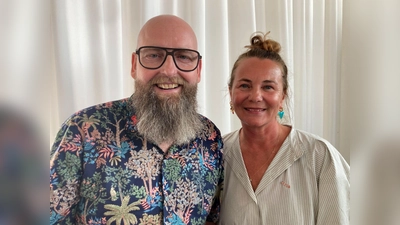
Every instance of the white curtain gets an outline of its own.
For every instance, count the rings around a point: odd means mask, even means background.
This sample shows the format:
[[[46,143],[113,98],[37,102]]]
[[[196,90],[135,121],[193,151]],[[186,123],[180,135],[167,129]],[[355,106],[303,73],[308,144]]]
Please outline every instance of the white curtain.
[[[227,83],[233,63],[244,50],[244,46],[249,44],[250,36],[254,31],[271,32],[270,37],[282,44],[282,55],[288,66],[289,71],[290,99],[285,110],[287,121],[296,127],[322,136],[332,143],[349,161],[349,149],[341,149],[340,131],[341,83],[342,13],[342,0],[319,1],[303,0],[208,0],[201,1],[179,0],[100,0],[94,1],[58,0],[52,2],[52,21],[54,48],[54,62],[52,98],[50,138],[52,142],[57,131],[64,120],[76,111],[95,104],[127,97],[133,93],[133,80],[130,75],[131,54],[136,48],[136,39],[140,28],[149,18],[161,14],[174,14],[184,19],[192,26],[198,37],[199,50],[203,57],[203,70],[198,94],[199,112],[211,119],[220,129],[223,135],[240,127],[240,121],[229,110],[229,95],[227,89]]]
[[[199,49],[204,58],[204,67],[198,98],[200,112],[214,121],[223,134],[241,127],[238,119],[229,113],[229,98],[226,85],[232,64],[248,43],[250,34],[256,31],[271,32],[271,37],[280,42],[284,48],[282,54],[288,65],[290,73],[291,99],[286,110],[292,124],[296,127],[319,135],[331,141],[349,161],[352,152],[352,191],[352,215],[352,224],[398,224],[400,207],[398,170],[399,166],[400,64],[400,0],[353,0],[349,1],[335,0],[324,1],[298,0],[141,0],[12,0],[0,0],[0,110],[9,109],[22,115],[42,129],[33,129],[49,133],[51,143],[63,121],[74,112],[88,106],[130,96],[134,90],[130,70],[131,53],[135,50],[137,33],[146,20],[153,16],[164,13],[174,14],[183,18],[192,25],[199,39]],[[43,152],[37,152],[14,128],[0,134],[0,139],[13,133],[27,149],[22,152],[10,152],[12,157],[0,150],[1,160],[11,162],[17,169],[33,158],[43,158],[43,166],[48,158],[48,148],[43,147]],[[32,185],[27,185],[31,192],[25,202],[35,210],[48,203],[39,200],[30,205],[32,198],[46,200]],[[17,156],[27,160],[15,160]]]

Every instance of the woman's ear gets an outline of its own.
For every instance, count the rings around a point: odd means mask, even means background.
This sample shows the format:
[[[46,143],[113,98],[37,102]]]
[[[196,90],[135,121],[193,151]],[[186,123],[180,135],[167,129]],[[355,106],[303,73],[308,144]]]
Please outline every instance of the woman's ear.
[[[287,94],[288,93],[283,93],[283,94],[280,104],[280,108],[281,108],[285,109],[285,105],[287,108],[288,105],[286,101],[287,97],[288,97]]]

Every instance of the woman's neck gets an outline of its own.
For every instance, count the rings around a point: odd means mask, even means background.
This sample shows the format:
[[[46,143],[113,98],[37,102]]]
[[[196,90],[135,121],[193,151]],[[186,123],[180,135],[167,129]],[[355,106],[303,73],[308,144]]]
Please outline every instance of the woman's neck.
[[[274,142],[282,131],[283,127],[283,125],[276,123],[277,124],[272,124],[268,126],[262,127],[256,127],[258,128],[253,127],[243,126],[240,131],[240,136],[241,140],[248,142],[248,144],[253,145],[258,145],[261,143],[269,143]]]

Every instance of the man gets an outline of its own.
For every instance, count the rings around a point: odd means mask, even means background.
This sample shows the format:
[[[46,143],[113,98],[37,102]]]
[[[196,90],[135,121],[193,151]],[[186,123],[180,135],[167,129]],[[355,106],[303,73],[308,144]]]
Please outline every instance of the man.
[[[193,30],[185,21],[173,15],[162,15],[150,19],[143,27],[139,33],[136,52],[132,56],[132,67],[131,74],[135,81],[135,93],[129,98],[90,107],[71,116],[62,126],[51,152],[50,169],[50,224],[203,224],[207,221],[217,223],[219,218],[219,195],[223,181],[222,144],[220,132],[212,122],[196,112],[197,105],[196,96],[202,65],[201,57],[197,50],[197,41]]]

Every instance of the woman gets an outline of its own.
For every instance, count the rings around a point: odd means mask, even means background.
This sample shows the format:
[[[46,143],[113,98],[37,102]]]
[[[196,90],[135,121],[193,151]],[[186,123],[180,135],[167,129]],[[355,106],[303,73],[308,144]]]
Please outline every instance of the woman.
[[[280,44],[257,32],[251,39],[251,44],[246,52],[239,56],[233,67],[228,86],[231,100],[231,111],[237,115],[241,121],[242,128],[224,136],[225,176],[225,183],[221,209],[221,224],[225,225],[240,224],[249,224],[253,225],[262,224],[349,224],[349,166],[342,156],[330,143],[318,136],[298,130],[291,126],[284,125],[279,122],[283,115],[283,106],[288,93],[287,67],[279,54]]]

